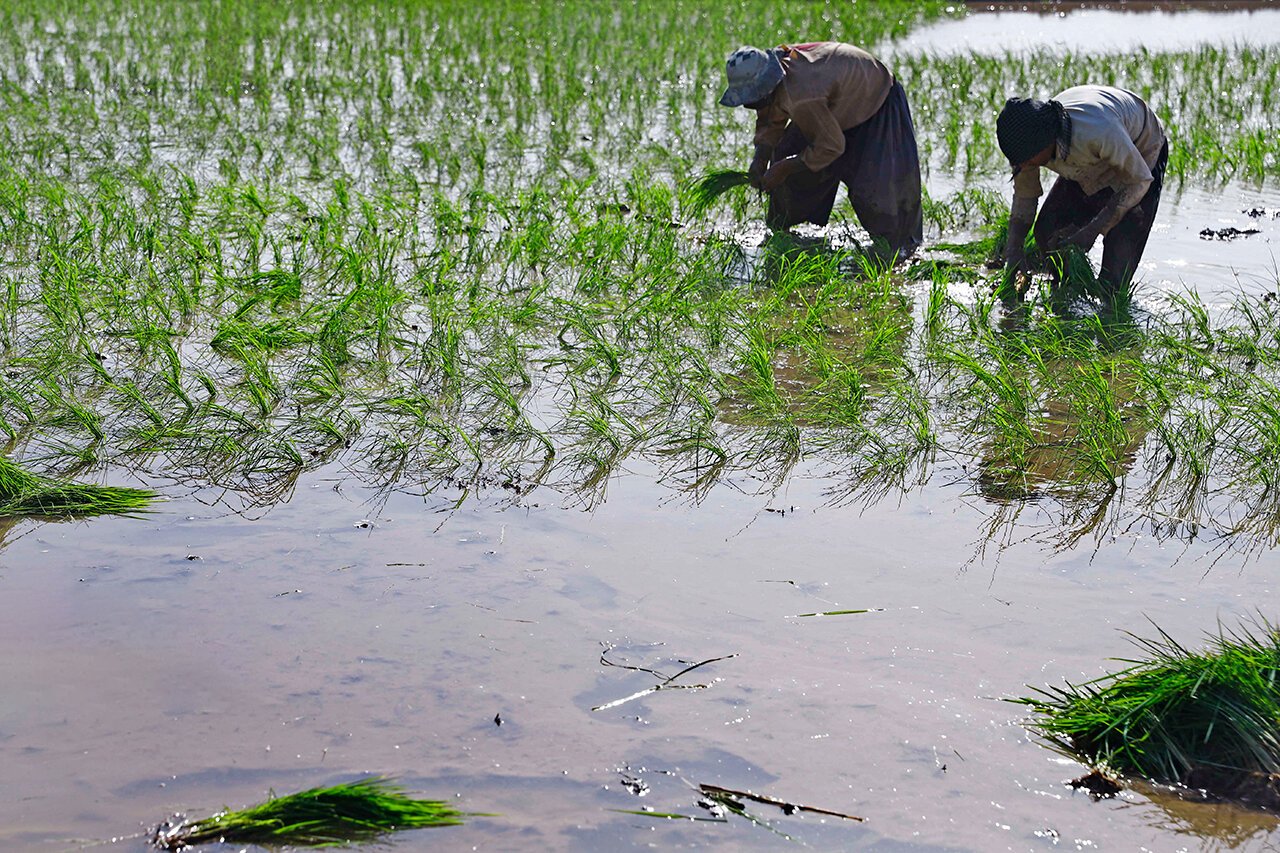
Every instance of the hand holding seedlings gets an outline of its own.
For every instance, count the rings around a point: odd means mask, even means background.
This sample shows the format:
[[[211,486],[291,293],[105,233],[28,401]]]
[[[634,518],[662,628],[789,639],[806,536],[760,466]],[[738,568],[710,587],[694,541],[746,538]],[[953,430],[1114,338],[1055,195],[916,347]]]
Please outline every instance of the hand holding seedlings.
[[[769,194],[778,190],[790,177],[808,169],[799,156],[789,156],[775,163],[760,179],[760,188]]]

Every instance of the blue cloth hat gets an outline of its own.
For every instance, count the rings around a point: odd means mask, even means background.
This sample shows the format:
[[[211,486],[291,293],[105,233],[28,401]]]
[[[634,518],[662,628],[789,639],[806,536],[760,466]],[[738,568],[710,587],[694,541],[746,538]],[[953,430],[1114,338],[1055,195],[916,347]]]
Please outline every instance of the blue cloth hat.
[[[777,50],[763,50],[753,47],[742,47],[729,55],[726,62],[726,73],[729,85],[719,101],[722,106],[735,107],[761,100],[773,91],[783,79],[784,71]]]

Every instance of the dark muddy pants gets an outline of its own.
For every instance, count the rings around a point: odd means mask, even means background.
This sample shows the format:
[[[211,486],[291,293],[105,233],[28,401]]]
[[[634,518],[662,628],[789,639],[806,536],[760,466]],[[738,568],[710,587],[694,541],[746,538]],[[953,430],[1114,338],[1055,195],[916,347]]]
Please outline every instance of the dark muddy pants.
[[[863,227],[874,237],[884,238],[891,250],[907,256],[922,244],[923,231],[919,156],[909,107],[903,87],[895,81],[882,107],[866,122],[845,131],[845,151],[837,160],[819,173],[803,171],[793,176],[770,197],[767,224],[778,231],[804,222],[827,225],[840,183],[847,185],[849,199]],[[774,152],[774,161],[800,153],[810,143],[792,123]]]
[[[1167,140],[1152,170],[1153,180],[1146,194],[1103,239],[1103,257],[1098,280],[1110,293],[1117,293],[1129,284],[1141,259],[1158,208],[1168,155]],[[1036,246],[1042,252],[1054,236],[1064,231],[1069,233],[1084,226],[1102,211],[1115,192],[1108,187],[1092,195],[1086,195],[1079,183],[1059,176],[1049,191],[1034,225],[1033,233]]]

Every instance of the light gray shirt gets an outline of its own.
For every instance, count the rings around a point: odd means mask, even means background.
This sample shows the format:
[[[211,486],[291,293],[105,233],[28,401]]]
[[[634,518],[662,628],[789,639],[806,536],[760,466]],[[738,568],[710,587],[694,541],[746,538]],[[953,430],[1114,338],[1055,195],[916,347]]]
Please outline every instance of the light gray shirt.
[[[1145,102],[1132,92],[1114,87],[1086,85],[1067,89],[1053,98],[1061,103],[1071,120],[1071,144],[1065,158],[1058,150],[1045,167],[1064,177],[1079,183],[1086,194],[1092,195],[1107,187],[1136,201],[1142,197],[1153,180],[1152,172],[1166,139],[1158,118]],[[1025,169],[1014,180],[1014,198],[1037,198],[1043,194],[1039,169]]]

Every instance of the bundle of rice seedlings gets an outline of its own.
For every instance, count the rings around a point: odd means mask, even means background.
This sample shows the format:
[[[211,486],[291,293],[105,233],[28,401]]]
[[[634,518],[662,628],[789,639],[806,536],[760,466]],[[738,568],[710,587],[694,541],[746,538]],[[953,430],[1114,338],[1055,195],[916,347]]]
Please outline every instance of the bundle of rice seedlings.
[[[278,798],[238,811],[225,811],[205,819],[168,821],[158,826],[151,835],[151,843],[161,850],[176,851],[202,844],[215,843],[328,847],[381,840],[394,831],[462,824],[463,814],[440,801],[413,799],[401,787],[385,777],[371,777],[326,788],[316,788]]]
[[[696,217],[701,218],[714,202],[721,196],[735,188],[750,185],[748,172],[736,170],[714,170],[690,183],[686,189],[687,209]]]
[[[1119,659],[1131,667],[1085,684],[1036,691],[1040,696],[1015,700],[1044,716],[1031,726],[1053,743],[1094,765],[1168,784],[1189,784],[1234,799],[1280,772],[1280,632],[1271,624],[1262,620],[1256,633],[1246,629],[1209,636],[1209,648],[1196,652],[1183,647],[1161,630],[1159,639],[1149,640],[1129,635],[1145,654],[1142,659]]]
[[[5,457],[0,457],[0,517],[42,516],[53,517],[82,517],[105,514],[133,514],[144,510],[157,495],[152,491],[134,488],[62,482],[41,477],[25,470]]]

